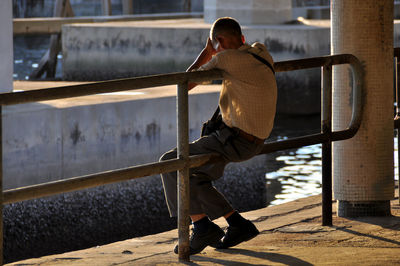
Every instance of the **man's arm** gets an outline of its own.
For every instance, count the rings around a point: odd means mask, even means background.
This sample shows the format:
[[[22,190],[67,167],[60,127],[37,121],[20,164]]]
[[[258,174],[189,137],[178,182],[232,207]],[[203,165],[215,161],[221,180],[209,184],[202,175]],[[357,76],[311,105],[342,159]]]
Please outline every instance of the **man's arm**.
[[[209,37],[206,45],[200,53],[199,55],[189,68],[185,71],[189,72],[196,69],[210,61],[212,57],[216,52],[215,49],[214,49],[211,41]],[[188,90],[190,90],[194,88],[194,87],[198,85],[195,83],[189,83]]]

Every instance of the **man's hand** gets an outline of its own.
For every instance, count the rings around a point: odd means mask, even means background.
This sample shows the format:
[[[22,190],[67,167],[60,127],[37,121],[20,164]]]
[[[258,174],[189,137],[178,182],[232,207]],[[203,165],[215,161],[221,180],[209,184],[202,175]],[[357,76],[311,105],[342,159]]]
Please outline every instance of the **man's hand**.
[[[211,60],[212,56],[216,54],[216,50],[214,48],[210,38],[208,38],[205,46],[199,55],[193,63],[186,71],[189,72],[196,69],[205,64],[209,61]],[[189,91],[198,85],[195,83],[191,83],[190,81],[188,88]]]
[[[199,55],[193,63],[187,70],[187,72],[191,71],[198,68],[206,63],[211,60],[212,56],[216,54],[216,51],[213,46],[210,38],[208,38],[205,46]]]
[[[213,45],[211,39],[208,37],[206,45],[204,49],[208,52],[206,53],[210,55],[210,58],[214,55],[216,54],[216,50],[215,50]]]

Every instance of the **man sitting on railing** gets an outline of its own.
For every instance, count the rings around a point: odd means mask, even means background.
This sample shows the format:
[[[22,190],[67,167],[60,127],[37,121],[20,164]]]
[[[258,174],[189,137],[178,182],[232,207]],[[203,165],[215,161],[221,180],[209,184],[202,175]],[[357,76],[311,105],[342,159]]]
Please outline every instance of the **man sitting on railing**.
[[[259,232],[252,222],[242,217],[227,201],[224,196],[213,187],[212,182],[223,175],[224,168],[227,163],[247,160],[256,155],[262,150],[264,142],[272,130],[275,113],[277,90],[273,67],[273,60],[265,46],[260,43],[246,44],[239,23],[232,18],[220,18],[214,22],[206,45],[188,71],[199,70],[220,69],[224,71],[224,79],[220,95],[219,102],[223,122],[220,128],[211,134],[203,137],[190,144],[189,151],[190,155],[209,153],[215,152],[221,154],[224,160],[213,164],[203,166],[190,170],[190,208],[189,212],[193,225],[193,233],[190,239],[190,254],[195,254],[200,252],[208,245],[218,248],[228,248],[255,237]],[[167,203],[171,217],[177,216],[177,176],[175,172],[162,174],[162,179]],[[228,226],[226,233],[218,226],[209,219],[225,216]],[[160,160],[176,159],[177,153],[175,149],[164,154]],[[189,84],[190,90],[197,84]],[[178,254],[178,246],[173,250]]]

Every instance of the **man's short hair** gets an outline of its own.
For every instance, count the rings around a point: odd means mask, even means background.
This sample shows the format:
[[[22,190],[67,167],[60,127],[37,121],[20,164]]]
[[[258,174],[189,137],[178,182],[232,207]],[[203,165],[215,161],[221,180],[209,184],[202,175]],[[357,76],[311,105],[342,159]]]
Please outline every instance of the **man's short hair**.
[[[241,38],[242,34],[241,28],[239,23],[238,22],[238,21],[233,18],[229,17],[223,17],[218,19],[213,23],[210,34],[210,37],[215,41],[217,36],[220,35],[229,35],[233,37]]]

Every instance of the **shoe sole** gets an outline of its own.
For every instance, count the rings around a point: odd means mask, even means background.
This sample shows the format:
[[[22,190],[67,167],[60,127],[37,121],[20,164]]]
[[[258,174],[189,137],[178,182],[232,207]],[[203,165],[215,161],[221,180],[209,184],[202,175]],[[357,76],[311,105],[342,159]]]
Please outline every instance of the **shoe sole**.
[[[205,249],[208,246],[216,247],[221,241],[221,238],[223,238],[225,234],[224,233],[221,229],[220,235],[219,233],[218,238],[217,240],[217,236],[215,241],[211,241],[205,245],[205,246],[195,250],[190,247],[190,255],[193,255],[199,253]],[[177,254],[179,249],[177,244],[174,249],[174,253]]]
[[[259,232],[253,232],[253,233],[246,235],[238,239],[234,242],[229,244],[229,245],[224,244],[221,240],[215,248],[220,249],[226,249],[235,246],[239,244],[250,240],[254,238],[258,235],[259,235]]]
[[[193,255],[199,253],[204,250],[207,246],[211,246],[216,245],[220,241],[223,236],[224,238],[224,233],[222,230],[220,235],[219,233],[218,239],[217,237],[215,241],[213,240],[211,241],[203,247],[195,250],[193,249],[190,250],[190,255]]]

